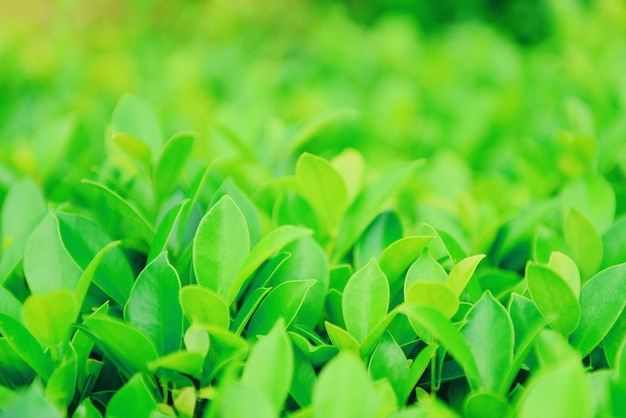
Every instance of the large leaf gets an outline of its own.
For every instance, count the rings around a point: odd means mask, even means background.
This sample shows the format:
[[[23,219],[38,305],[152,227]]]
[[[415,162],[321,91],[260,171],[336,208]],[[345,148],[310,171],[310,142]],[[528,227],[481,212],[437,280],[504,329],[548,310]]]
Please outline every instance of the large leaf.
[[[107,406],[106,418],[124,418],[132,416],[138,418],[150,418],[153,411],[157,409],[157,404],[142,375],[136,373],[125,385],[116,392],[109,402]]]
[[[284,320],[277,320],[267,336],[263,336],[257,344],[253,347],[244,367],[241,379],[241,384],[262,391],[270,401],[276,414],[282,410],[292,382],[294,365],[292,344],[285,330]]]
[[[605,269],[594,276],[582,287],[580,300],[581,312],[581,317],[579,325],[570,337],[570,343],[575,347],[585,356],[602,341],[622,312],[626,304],[626,263]]]
[[[182,133],[174,136],[167,141],[160,153],[153,173],[153,186],[157,197],[162,201],[171,193],[186,162],[192,150],[195,138],[193,134],[189,133]]]
[[[348,208],[343,218],[332,253],[332,260],[336,262],[342,258],[350,249],[368,225],[375,217],[385,202],[398,192],[404,181],[415,168],[417,163],[412,163],[391,170],[363,189]]]
[[[244,264],[236,279],[233,283],[230,290],[228,300],[230,302],[234,301],[241,290],[245,287],[246,281],[264,262],[281,250],[284,246],[301,237],[312,234],[309,229],[288,225],[284,225],[273,230],[263,237],[259,242],[252,250],[246,259]]]
[[[302,306],[307,294],[315,284],[315,280],[296,280],[283,282],[269,292],[251,317],[246,335],[253,336],[260,334],[267,334],[272,328],[279,318],[283,318],[287,327],[289,327],[298,313]]]
[[[137,278],[130,294],[129,300],[124,309],[124,316],[127,321],[150,338],[161,355],[170,353],[179,349],[181,345],[183,322],[183,316],[178,297],[180,289],[180,280],[175,269],[168,261],[166,252],[162,252],[159,256],[144,268]]]
[[[76,318],[77,314],[77,309],[74,304],[74,295],[66,290],[57,290],[46,293],[31,295],[24,303],[22,312],[24,324],[34,337],[35,336],[41,344],[52,349],[53,355],[56,355],[56,346],[68,342],[70,329]]]
[[[346,326],[349,333],[361,344],[370,332],[381,322],[387,313],[389,306],[389,286],[385,276],[373,258],[366,266],[354,273],[346,285],[343,293],[342,304],[342,310]]]
[[[26,245],[24,260],[24,271],[29,288],[34,294],[63,289],[73,291],[81,276],[81,270],[69,255],[61,240],[57,218],[50,212],[33,231]]]
[[[193,243],[193,265],[197,283],[215,292],[221,297],[226,300],[230,290],[250,251],[249,235],[246,220],[241,211],[229,196],[224,196],[215,204],[203,218],[199,225]]]
[[[320,374],[313,391],[313,418],[361,418],[376,417],[381,401],[368,377],[364,366],[357,358],[350,354],[342,353],[325,365]]]
[[[514,338],[514,332],[512,322],[506,309],[487,291],[466,315],[466,323],[461,332],[471,351],[479,371],[483,386],[487,391],[495,393],[499,390],[513,362]]]
[[[136,371],[148,372],[148,364],[158,358],[157,350],[153,342],[144,334],[129,324],[119,319],[100,314],[101,315],[93,315],[83,322],[83,326],[96,343],[117,362],[117,366],[121,371],[130,376]]]
[[[319,219],[323,222],[327,230],[332,231],[340,220],[348,204],[348,194],[346,185],[343,178],[329,162],[322,158],[308,153],[303,153],[299,158],[296,164],[296,178],[298,185],[300,194],[305,197],[317,214]]]
[[[537,307],[551,327],[566,336],[572,333],[577,327],[581,317],[581,309],[572,289],[562,277],[547,267],[531,263],[529,263],[526,270],[526,274],[529,290]]]

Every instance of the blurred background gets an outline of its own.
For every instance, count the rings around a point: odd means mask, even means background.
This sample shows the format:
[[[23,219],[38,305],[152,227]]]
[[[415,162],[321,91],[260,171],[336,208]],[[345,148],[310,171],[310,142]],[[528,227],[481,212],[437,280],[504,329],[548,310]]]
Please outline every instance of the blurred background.
[[[438,0],[326,0],[90,1],[0,0],[0,191],[25,174],[39,181],[49,198],[63,200],[68,189],[57,187],[87,176],[103,158],[111,115],[119,98],[129,93],[143,99],[156,115],[165,138],[183,130],[195,130],[201,139],[196,155],[231,160],[241,187],[253,188],[260,170],[269,178],[293,172],[294,156],[305,150],[330,158],[351,147],[361,152],[368,166],[379,170],[412,159],[427,158],[429,162],[413,192],[427,201],[471,193],[475,201],[485,202],[504,218],[532,201],[553,195],[568,181],[589,172],[600,172],[610,181],[618,196],[618,214],[624,211],[626,180],[626,3],[622,0]],[[256,154],[257,168],[246,170],[242,147]]]

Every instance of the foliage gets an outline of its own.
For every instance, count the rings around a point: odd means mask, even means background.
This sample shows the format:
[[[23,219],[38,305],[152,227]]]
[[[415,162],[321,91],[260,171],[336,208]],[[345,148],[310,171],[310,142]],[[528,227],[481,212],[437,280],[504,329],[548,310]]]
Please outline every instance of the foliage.
[[[618,52],[626,45],[626,7],[616,0],[587,3],[556,1],[539,2],[553,26],[529,43],[518,44],[485,23],[472,23],[459,7],[452,22],[434,29],[399,4],[367,2],[361,12],[352,3],[276,2],[265,9],[254,1],[242,8],[229,1],[125,3],[113,10],[101,2],[87,7],[70,1],[54,4],[55,16],[0,17],[0,79],[0,224],[0,417],[29,416],[56,417],[585,417],[626,415],[626,172],[625,157],[626,63]],[[489,18],[488,2],[475,2],[471,14]]]

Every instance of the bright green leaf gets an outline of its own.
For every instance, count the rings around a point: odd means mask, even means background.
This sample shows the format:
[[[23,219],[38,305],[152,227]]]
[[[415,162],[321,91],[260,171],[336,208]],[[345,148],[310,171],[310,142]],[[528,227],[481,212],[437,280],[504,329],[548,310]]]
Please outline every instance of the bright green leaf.
[[[454,292],[457,297],[459,297],[469,282],[478,265],[486,256],[482,254],[467,257],[459,261],[451,270],[446,280],[446,285]]]
[[[55,350],[57,345],[65,343],[69,338],[70,329],[76,318],[77,310],[74,304],[74,296],[69,292],[65,290],[58,290],[56,291],[31,295],[24,303],[22,312],[24,324],[33,336],[37,338],[41,344]]]
[[[597,272],[601,265],[603,256],[603,245],[602,240],[597,230],[591,222],[587,219],[583,213],[573,206],[566,215],[564,223],[564,237],[573,258],[579,267],[584,280]]]
[[[171,193],[186,162],[191,153],[195,138],[192,133],[180,133],[169,139],[164,146],[158,158],[153,174],[153,178],[155,193],[161,201],[165,199]]]
[[[135,374],[126,384],[115,393],[107,405],[106,418],[124,418],[132,416],[134,418],[150,418],[151,414],[157,407],[157,403],[154,398],[144,379],[141,374]]]
[[[222,298],[208,289],[194,285],[190,285],[182,288],[179,295],[180,305],[187,319],[192,323],[208,325],[214,325],[228,329],[230,321],[229,312],[228,308]]]

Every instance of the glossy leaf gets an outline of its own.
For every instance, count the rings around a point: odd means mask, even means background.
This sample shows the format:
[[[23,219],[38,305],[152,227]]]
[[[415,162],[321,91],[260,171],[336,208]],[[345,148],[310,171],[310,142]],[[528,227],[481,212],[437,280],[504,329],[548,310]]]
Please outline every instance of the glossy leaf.
[[[429,307],[439,311],[448,319],[452,318],[459,308],[459,299],[449,287],[443,284],[436,282],[422,282],[414,282],[407,290],[405,296],[405,301],[408,305],[418,307]]]
[[[339,350],[344,351],[351,352],[356,355],[360,353],[361,346],[358,340],[347,331],[327,321],[324,323],[326,331],[333,346],[338,348]]]
[[[223,300],[215,293],[205,288],[194,285],[190,285],[182,288],[179,295],[180,305],[187,319],[192,323],[207,325],[214,325],[228,329],[230,321],[229,312],[228,308]]]
[[[229,293],[248,256],[250,247],[248,230],[246,221],[241,211],[229,196],[224,196],[216,203],[202,219],[193,242],[193,266],[198,284],[215,292],[226,301]]]
[[[380,339],[371,356],[368,367],[369,374],[373,381],[381,379],[388,379],[393,389],[398,400],[403,399],[405,383],[409,376],[409,363],[406,358],[402,349],[393,338],[390,333],[386,332]]]
[[[388,279],[391,289],[398,288],[401,283],[400,278],[415,261],[423,251],[423,250],[434,237],[432,236],[412,236],[400,239],[391,244],[385,249],[380,257],[379,265],[381,269],[385,274]],[[391,295],[396,294],[392,290]]]
[[[322,370],[313,391],[314,418],[361,418],[376,417],[378,409],[381,405],[381,401],[368,377],[364,366],[357,358],[350,354],[342,353],[329,362]]]
[[[392,211],[385,211],[378,215],[367,228],[355,245],[353,253],[353,263],[356,269],[363,267],[372,257],[379,259],[385,249],[394,242],[402,238],[403,234],[401,221],[398,215]]]
[[[346,185],[342,177],[329,162],[322,158],[308,153],[303,153],[298,159],[296,166],[296,178],[300,194],[305,197],[327,229],[332,230],[339,222],[348,204],[348,194]]]
[[[467,257],[459,261],[451,270],[446,280],[446,284],[454,293],[457,297],[461,295],[463,291],[469,282],[478,265],[486,256],[482,254]]]
[[[247,335],[252,336],[268,333],[279,318],[283,318],[287,327],[289,327],[301,308],[307,294],[315,284],[314,280],[285,281],[272,289],[261,303],[252,316],[248,325]]]
[[[58,408],[63,409],[67,408],[70,404],[74,397],[76,388],[77,372],[76,358],[73,350],[67,350],[66,355],[59,366],[55,369],[47,383],[45,390],[46,398],[55,404]]]
[[[498,393],[513,362],[514,336],[513,325],[506,309],[492,296],[490,292],[486,292],[468,313],[466,318],[467,322],[461,332],[472,353],[480,375],[483,387],[489,392]]]
[[[254,247],[259,241],[261,234],[261,226],[258,211],[254,204],[246,194],[229,178],[227,178],[216,192],[212,200],[211,206],[223,196],[226,195],[230,196],[242,212],[246,220],[249,232],[251,247]]]
[[[154,371],[160,368],[175,371],[193,376],[197,378],[201,378],[203,366],[205,361],[205,354],[195,351],[175,351],[158,358],[158,359],[149,363],[148,366],[149,370]]]
[[[581,319],[579,325],[570,337],[570,343],[585,356],[602,341],[624,309],[626,302],[626,264],[621,264],[601,271],[586,282],[582,287],[580,300],[581,312]]]
[[[268,334],[260,338],[259,342],[254,345],[244,367],[241,379],[241,384],[262,391],[270,401],[275,412],[280,412],[287,397],[293,377],[294,363],[292,345],[284,327],[285,325],[282,319],[277,321]]]
[[[124,309],[124,316],[126,320],[144,334],[150,338],[161,355],[176,351],[181,345],[183,322],[183,316],[178,297],[180,289],[180,280],[175,269],[168,261],[166,252],[162,252],[159,256],[144,268],[137,278],[130,294],[129,300]]]
[[[372,259],[366,266],[354,273],[346,285],[343,293],[342,302],[342,310],[344,319],[348,332],[360,343],[364,341],[367,336],[383,319],[387,313],[389,306],[389,286],[386,278],[384,274],[380,269],[376,261]]]
[[[135,374],[125,385],[116,392],[107,405],[106,418],[124,418],[130,416],[138,418],[150,418],[153,411],[157,409],[157,404],[150,390],[141,374]]]
[[[424,250],[418,259],[412,264],[407,273],[404,285],[405,293],[414,283],[421,282],[431,282],[445,284],[448,276],[446,272],[440,264],[435,260],[432,257],[427,250]]]
[[[286,225],[274,229],[261,239],[259,243],[254,247],[246,259],[237,278],[233,283],[230,290],[228,300],[230,302],[234,301],[241,290],[252,273],[258,269],[265,261],[274,255],[286,245],[299,238],[307,235],[311,235],[311,231],[307,229],[290,225]]]
[[[6,341],[21,358],[45,380],[49,378],[53,371],[53,363],[48,353],[45,353],[38,341],[29,332],[21,323],[3,314],[0,314],[0,332]]]
[[[83,322],[83,326],[99,347],[107,352],[119,362],[119,367],[130,376],[135,371],[148,371],[148,364],[158,358],[157,350],[153,342],[144,334],[132,326],[118,319],[104,315],[93,315]],[[120,345],[120,341],[125,342]]]
[[[580,296],[581,280],[580,274],[574,261],[566,255],[558,251],[551,253],[548,263],[548,267],[564,280],[570,287],[576,300],[579,300]]]
[[[551,327],[566,336],[572,333],[576,328],[581,318],[581,308],[569,284],[560,276],[555,273],[548,267],[530,263],[527,267],[526,274],[529,290],[537,307]]]
[[[161,201],[171,193],[186,162],[191,153],[195,138],[193,134],[189,133],[181,133],[174,136],[168,140],[161,151],[154,169],[153,178],[155,193]]]
[[[346,254],[369,224],[375,217],[383,204],[398,192],[404,181],[416,167],[416,163],[411,163],[392,170],[380,177],[374,182],[363,189],[347,209],[342,221],[332,253],[332,260],[336,262]]]
[[[69,338],[70,329],[76,318],[77,310],[74,304],[74,296],[69,292],[65,290],[59,290],[51,292],[31,295],[24,303],[22,312],[24,324],[34,337],[35,336],[42,345],[52,348],[56,351],[56,346],[65,343]]]
[[[181,244],[177,241],[177,229],[182,228],[181,222],[183,215],[188,209],[191,203],[190,199],[186,199],[171,207],[162,218],[156,229],[154,240],[151,242],[147,260],[148,263],[152,261],[163,251],[168,250],[170,245],[177,245]],[[174,252],[180,251],[180,248],[173,248]]]

